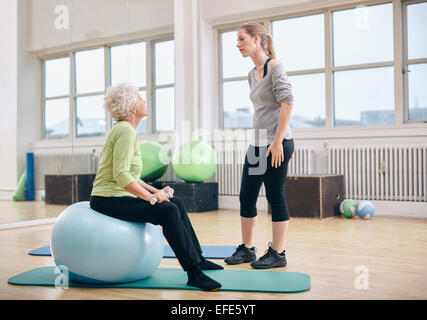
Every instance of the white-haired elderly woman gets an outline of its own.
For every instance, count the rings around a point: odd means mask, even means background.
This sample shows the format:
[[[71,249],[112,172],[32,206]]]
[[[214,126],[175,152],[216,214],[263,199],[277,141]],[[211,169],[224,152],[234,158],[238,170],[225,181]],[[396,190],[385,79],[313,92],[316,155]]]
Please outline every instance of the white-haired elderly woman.
[[[101,152],[99,168],[94,181],[90,202],[91,208],[103,214],[123,220],[135,222],[146,222],[162,226],[163,233],[182,267],[187,272],[188,278],[187,284],[208,291],[214,291],[220,288],[221,284],[204,274],[201,270],[223,269],[223,267],[207,260],[202,256],[202,252],[199,242],[189,219],[184,205],[181,199],[171,196],[167,193],[169,187],[159,190],[151,186],[140,179],[142,164],[137,138],[136,129],[141,119],[147,116],[146,104],[134,86],[127,84],[121,84],[108,88],[106,93],[104,107],[116,122],[109,134]],[[153,206],[149,202],[154,196],[159,201]]]

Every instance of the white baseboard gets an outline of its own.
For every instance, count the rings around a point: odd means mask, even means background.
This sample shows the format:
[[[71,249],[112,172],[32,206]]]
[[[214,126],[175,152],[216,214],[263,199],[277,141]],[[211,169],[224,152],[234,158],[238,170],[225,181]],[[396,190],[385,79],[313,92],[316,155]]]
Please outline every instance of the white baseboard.
[[[375,214],[381,216],[389,216],[406,217],[423,218],[427,218],[427,202],[420,202],[398,201],[371,201],[375,208]]]
[[[413,217],[416,218],[427,218],[427,202],[420,202],[398,201],[371,201],[375,208],[375,214],[379,216]],[[240,209],[239,196],[218,196],[219,204],[219,209]],[[257,210],[268,210],[268,203],[265,197],[259,197],[257,203]]]
[[[1,190],[0,193],[0,200],[13,200],[13,196],[15,191]],[[44,197],[45,193],[44,188],[43,190],[37,189],[35,191],[35,200],[38,201],[44,201]],[[23,200],[25,200],[26,196],[24,191]]]
[[[1,190],[0,193],[0,200],[13,200],[13,197],[14,191],[10,190],[12,191],[5,190]]]

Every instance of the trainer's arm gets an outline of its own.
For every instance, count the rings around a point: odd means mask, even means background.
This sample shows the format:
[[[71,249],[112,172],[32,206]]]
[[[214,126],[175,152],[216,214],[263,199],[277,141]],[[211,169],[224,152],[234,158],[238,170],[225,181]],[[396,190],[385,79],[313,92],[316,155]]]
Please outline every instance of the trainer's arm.
[[[281,144],[284,138],[285,138],[286,130],[289,125],[290,122],[293,105],[292,103],[281,102],[281,108],[279,116],[278,125],[277,131],[273,142]]]

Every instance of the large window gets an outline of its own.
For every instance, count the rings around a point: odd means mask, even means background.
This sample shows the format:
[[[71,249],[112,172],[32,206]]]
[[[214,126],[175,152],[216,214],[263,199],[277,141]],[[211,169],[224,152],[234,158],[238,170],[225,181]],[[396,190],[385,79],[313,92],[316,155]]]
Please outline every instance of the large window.
[[[294,92],[295,104],[290,126],[296,128],[392,125],[404,118],[404,122],[418,122],[427,120],[427,2],[419,0],[385,2],[337,9],[326,8],[318,13],[302,16],[292,16],[281,19],[265,20],[266,29],[272,34],[277,58],[283,63]],[[223,127],[245,127],[252,124],[253,107],[248,98],[247,74],[254,67],[250,58],[243,59],[235,48],[237,31],[228,29],[220,34],[222,77],[222,95]],[[401,39],[394,20],[401,8],[403,15],[403,39]],[[403,58],[395,45],[403,40],[404,50]],[[405,101],[403,105],[396,103],[395,98],[403,95]],[[401,66],[403,61],[403,76],[395,66]]]
[[[44,90],[43,94],[44,118],[44,138],[89,137],[104,136],[109,129],[113,125],[113,121],[105,111],[103,107],[105,90],[110,85],[126,82],[137,87],[142,97],[147,102],[148,117],[144,118],[136,129],[138,135],[142,135],[156,131],[168,131],[174,129],[175,121],[174,88],[174,40],[160,41],[146,41],[94,48],[89,50],[73,51],[62,57],[45,59],[43,65]],[[150,64],[153,74],[147,71],[147,63]],[[148,121],[154,122],[150,127]]]

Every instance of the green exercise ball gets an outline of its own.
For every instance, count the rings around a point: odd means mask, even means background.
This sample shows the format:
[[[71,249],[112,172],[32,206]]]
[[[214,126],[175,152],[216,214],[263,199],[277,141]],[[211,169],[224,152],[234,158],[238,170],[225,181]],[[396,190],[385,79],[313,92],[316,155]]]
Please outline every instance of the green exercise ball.
[[[342,215],[346,218],[352,218],[355,216],[356,212],[357,201],[355,201],[351,199],[345,199],[340,205],[340,211]]]
[[[154,142],[145,142],[139,145],[141,156],[142,163],[143,167],[140,176],[141,179],[148,182],[151,182],[162,177],[168,168],[169,160],[167,153],[165,149],[161,144]]]
[[[210,178],[215,173],[217,162],[216,154],[213,148],[207,143],[202,141],[192,140],[192,141],[185,143],[176,149],[172,157],[172,164],[174,171],[178,177],[187,182],[200,183]]]

